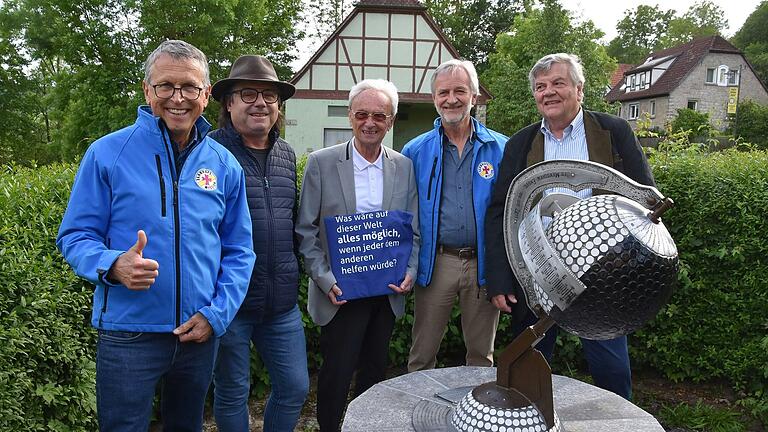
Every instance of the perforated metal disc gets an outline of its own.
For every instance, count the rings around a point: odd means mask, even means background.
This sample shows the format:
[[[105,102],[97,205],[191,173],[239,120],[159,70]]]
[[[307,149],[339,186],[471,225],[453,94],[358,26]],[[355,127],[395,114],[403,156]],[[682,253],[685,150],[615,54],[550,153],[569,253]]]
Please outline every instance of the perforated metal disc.
[[[562,211],[547,228],[546,236],[562,261],[587,288],[564,309],[554,306],[547,300],[546,289],[537,288],[541,305],[550,306],[548,312],[562,328],[579,336],[591,339],[609,339],[630,333],[652,318],[667,300],[676,280],[678,260],[676,247],[663,224],[655,224],[648,219],[646,211],[628,199],[612,195],[602,195],[579,201]]]
[[[438,404],[428,400],[422,400],[417,403],[412,415],[412,425],[417,432],[451,432],[450,423],[450,419],[453,413],[453,409],[450,406]]]

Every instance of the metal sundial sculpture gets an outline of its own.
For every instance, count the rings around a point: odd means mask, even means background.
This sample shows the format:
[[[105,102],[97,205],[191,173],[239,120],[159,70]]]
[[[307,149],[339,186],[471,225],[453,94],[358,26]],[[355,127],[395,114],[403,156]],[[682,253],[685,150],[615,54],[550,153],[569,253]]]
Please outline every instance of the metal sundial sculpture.
[[[527,305],[539,318],[538,322],[527,329],[510,344],[498,358],[497,380],[476,387],[459,400],[450,417],[446,430],[468,432],[559,432],[563,429],[554,409],[551,370],[542,354],[533,347],[553,324],[581,337],[598,340],[609,339],[628,334],[650,320],[667,301],[677,278],[678,254],[675,243],[659,217],[674,204],[654,187],[641,185],[613,169],[590,161],[552,160],[534,165],[520,173],[513,181],[508,192],[505,207],[503,231],[509,263],[524,292]],[[567,188],[576,192],[588,188],[613,194],[597,194],[584,200],[565,194],[544,192],[553,188]],[[417,424],[417,409],[414,413],[413,424]]]

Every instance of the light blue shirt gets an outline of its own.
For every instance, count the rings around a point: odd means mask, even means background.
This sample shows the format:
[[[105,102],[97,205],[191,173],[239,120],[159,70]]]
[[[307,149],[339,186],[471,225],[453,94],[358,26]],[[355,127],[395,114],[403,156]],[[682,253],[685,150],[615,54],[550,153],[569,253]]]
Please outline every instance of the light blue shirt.
[[[583,111],[581,108],[577,115],[569,125],[564,130],[562,139],[557,138],[551,133],[545,118],[542,122],[541,130],[544,136],[544,160],[562,159],[581,160],[589,160],[589,156],[584,125]],[[562,193],[576,196],[582,199],[588,198],[592,196],[592,189],[585,189],[577,193],[567,188],[552,188],[545,191],[545,195],[551,193]]]
[[[378,158],[372,163],[366,160],[355,148],[353,139],[353,155],[356,207],[356,212],[361,213],[381,210],[383,201],[383,160],[382,162],[383,149],[380,149]]]

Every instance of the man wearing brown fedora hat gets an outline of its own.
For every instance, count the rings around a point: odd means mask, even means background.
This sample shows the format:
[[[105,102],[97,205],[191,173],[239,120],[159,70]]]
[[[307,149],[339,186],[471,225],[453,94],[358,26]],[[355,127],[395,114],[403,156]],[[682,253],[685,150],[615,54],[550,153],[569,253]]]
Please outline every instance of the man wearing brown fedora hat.
[[[254,344],[269,373],[272,391],[265,407],[263,431],[290,431],[294,429],[307,394],[309,385],[304,334],[301,315],[297,304],[299,269],[294,249],[294,212],[296,204],[296,160],[294,151],[279,135],[280,105],[294,94],[295,86],[279,80],[270,61],[260,55],[245,55],[235,60],[228,78],[220,80],[213,85],[212,96],[221,103],[218,128],[209,135],[233,153],[243,168],[246,178],[246,194],[251,216],[254,248],[257,258],[246,297],[240,309],[221,340],[214,376],[214,413],[219,431],[249,431],[248,401],[250,378],[250,342]]]

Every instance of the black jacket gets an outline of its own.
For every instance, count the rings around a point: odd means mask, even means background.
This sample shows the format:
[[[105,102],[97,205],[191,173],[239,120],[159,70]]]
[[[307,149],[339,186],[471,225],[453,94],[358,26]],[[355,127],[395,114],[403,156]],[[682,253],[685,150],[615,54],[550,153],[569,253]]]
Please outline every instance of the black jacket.
[[[506,144],[503,158],[499,167],[498,179],[493,190],[490,204],[486,213],[485,233],[486,243],[487,293],[489,297],[501,294],[515,294],[518,301],[513,308],[513,319],[522,320],[527,312],[525,297],[521,287],[509,265],[503,235],[503,219],[506,196],[513,179],[526,168],[544,160],[544,137],[540,130],[542,122],[537,122],[522,129],[512,136]],[[621,172],[641,184],[655,186],[651,171],[646,158],[629,124],[624,120],[612,115],[584,110],[584,125],[589,156],[589,160],[609,166]]]
[[[296,180],[296,159],[294,151],[284,140],[280,139],[275,129],[270,134],[271,149],[268,154],[263,172],[255,159],[244,146],[240,135],[231,126],[212,131],[209,135],[233,153],[243,168],[245,176],[247,201],[252,221],[253,243],[256,260],[247,294],[240,310],[254,313],[263,320],[267,320],[276,315],[287,312],[297,304],[298,291],[299,270],[295,247],[294,230],[297,191]]]

